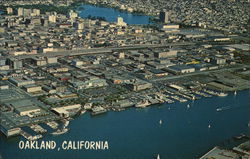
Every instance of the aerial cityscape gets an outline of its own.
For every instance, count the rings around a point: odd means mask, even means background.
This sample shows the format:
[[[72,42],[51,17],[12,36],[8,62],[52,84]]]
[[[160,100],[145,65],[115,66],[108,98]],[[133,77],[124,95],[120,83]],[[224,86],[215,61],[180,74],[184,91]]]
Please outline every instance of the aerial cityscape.
[[[100,159],[104,158],[113,159],[153,159],[229,159],[233,158],[250,159],[250,4],[249,0],[139,0],[14,0],[1,0],[0,5],[0,159],[39,159],[46,158],[50,159],[59,158],[79,158]]]

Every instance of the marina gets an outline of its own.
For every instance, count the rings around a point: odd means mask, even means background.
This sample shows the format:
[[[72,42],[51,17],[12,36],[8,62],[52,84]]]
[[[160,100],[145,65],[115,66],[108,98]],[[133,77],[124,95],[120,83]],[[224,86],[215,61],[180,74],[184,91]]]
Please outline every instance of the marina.
[[[84,156],[90,159],[98,159],[104,155],[110,158],[120,158],[119,156],[127,157],[151,159],[158,156],[153,155],[160,153],[160,158],[183,159],[189,159],[198,158],[204,154],[215,145],[220,145],[221,141],[226,141],[241,133],[248,134],[249,130],[249,117],[250,109],[248,104],[249,94],[249,90],[245,91],[238,91],[237,96],[233,99],[234,92],[228,94],[228,96],[221,98],[216,95],[210,98],[203,98],[193,101],[191,100],[187,103],[175,102],[171,104],[165,103],[158,106],[151,106],[140,109],[129,109],[119,112],[110,111],[104,116],[100,117],[93,117],[87,112],[71,121],[67,128],[66,132],[62,131],[63,135],[44,135],[42,140],[55,140],[59,145],[62,140],[68,140],[70,135],[72,140],[80,140],[83,138],[94,140],[102,140],[106,138],[110,140],[111,148],[112,152],[108,151],[99,152],[81,151],[60,151],[60,158],[65,159],[74,154],[76,159],[80,159]],[[0,148],[5,147],[14,147],[8,150],[14,151],[15,155],[19,155],[18,148],[14,148],[16,144],[9,141],[0,139]],[[221,111],[221,113],[217,113],[218,105],[229,105],[229,102],[231,107],[240,107],[243,109],[234,109],[234,111]],[[29,150],[22,158],[27,158],[27,155],[36,155],[38,158],[43,156],[44,152],[42,151]],[[7,151],[1,154],[6,159],[12,159],[14,154]],[[182,152],[177,154],[176,147],[182,145]],[[59,153],[52,151],[50,157],[54,157]],[[130,146],[133,150],[129,155],[125,152],[130,152]],[[26,138],[32,139],[29,135],[25,133]],[[142,144],[146,141],[152,144]],[[143,149],[135,149],[140,146]],[[191,107],[187,110],[188,104]],[[129,144],[133,141],[133,145]],[[182,117],[177,119],[177,116]],[[232,118],[233,115],[237,118]],[[114,131],[110,132],[111,128]],[[224,131],[229,132],[224,134]],[[61,123],[64,124],[66,120]],[[133,132],[140,132],[138,134]],[[121,138],[123,142],[121,143]]]
[[[41,139],[43,136],[41,134],[35,135],[33,136],[22,130],[21,130],[20,134],[26,139],[30,141]]]
[[[39,125],[37,124],[33,124],[35,125],[31,125],[30,128],[37,133],[46,133],[47,131],[47,130],[43,128]]]
[[[58,123],[54,121],[53,121],[46,123],[49,127],[53,129],[57,129],[58,127]]]

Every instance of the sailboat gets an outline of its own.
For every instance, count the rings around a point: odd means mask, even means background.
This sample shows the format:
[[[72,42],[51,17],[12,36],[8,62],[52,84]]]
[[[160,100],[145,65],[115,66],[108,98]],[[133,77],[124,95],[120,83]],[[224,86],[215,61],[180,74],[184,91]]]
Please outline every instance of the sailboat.
[[[208,126],[209,130],[211,127],[210,123]]]
[[[190,108],[190,104],[188,104],[187,107],[188,110]]]
[[[69,125],[69,121],[67,121],[69,120],[65,121],[64,126],[65,127],[67,127]]]
[[[234,95],[237,95],[237,91],[236,92],[235,90]]]
[[[162,120],[160,120],[159,122],[160,126],[162,124]]]
[[[157,158],[158,159],[160,159],[160,155],[158,153]]]

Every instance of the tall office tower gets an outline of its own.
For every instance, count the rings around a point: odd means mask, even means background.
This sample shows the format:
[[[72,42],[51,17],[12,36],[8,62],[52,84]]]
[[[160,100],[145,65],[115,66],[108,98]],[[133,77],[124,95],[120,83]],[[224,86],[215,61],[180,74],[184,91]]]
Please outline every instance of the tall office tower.
[[[7,14],[13,14],[13,9],[9,7],[7,9]]]
[[[69,18],[74,19],[79,16],[78,15],[78,14],[72,10],[70,10],[69,14]]]
[[[18,16],[23,16],[24,12],[24,9],[22,8],[18,8]]]
[[[38,9],[34,9],[33,8],[32,13],[34,16],[39,16],[40,14],[40,10]]]
[[[166,11],[161,11],[160,13],[159,20],[160,18],[160,22],[165,23],[169,23],[170,21],[169,22],[169,17],[170,13]]]
[[[83,30],[84,28],[84,23],[80,22],[78,22],[74,24],[75,28],[79,30]]]
[[[125,26],[128,25],[124,22],[122,17],[117,17],[117,25],[121,26]]]
[[[49,15],[48,20],[50,21],[48,22],[56,23],[56,15]]]
[[[19,69],[23,67],[23,64],[21,60],[14,58],[8,58],[7,60],[7,64],[10,65],[11,68],[15,69]]]
[[[32,10],[30,9],[23,9],[23,16],[30,16],[32,12]]]

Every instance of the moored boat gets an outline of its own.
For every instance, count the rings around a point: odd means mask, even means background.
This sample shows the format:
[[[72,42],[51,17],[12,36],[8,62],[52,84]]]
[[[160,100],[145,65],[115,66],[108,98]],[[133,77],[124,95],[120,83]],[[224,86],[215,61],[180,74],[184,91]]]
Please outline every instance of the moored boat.
[[[229,94],[225,93],[221,92],[222,93],[218,93],[219,98],[220,97],[224,97],[228,95]]]
[[[65,133],[70,129],[66,128],[62,128],[64,129],[59,129],[56,131],[50,134],[55,135],[60,135]]]
[[[135,105],[135,107],[140,108],[145,108],[145,107],[150,105],[151,104],[147,101],[149,100],[143,100],[141,101]]]
[[[95,115],[107,112],[108,111],[104,108],[100,106],[96,107],[98,106],[94,107],[93,106],[91,115]]]

